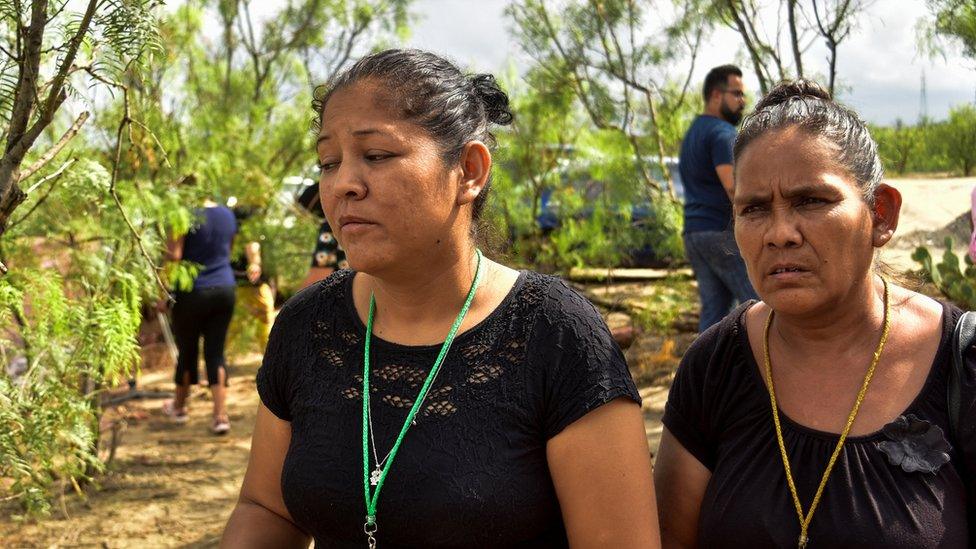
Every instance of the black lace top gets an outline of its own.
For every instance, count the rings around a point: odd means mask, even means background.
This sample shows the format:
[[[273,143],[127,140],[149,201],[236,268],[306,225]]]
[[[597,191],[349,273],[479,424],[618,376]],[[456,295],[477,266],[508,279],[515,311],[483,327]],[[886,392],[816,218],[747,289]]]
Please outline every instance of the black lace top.
[[[623,357],[599,314],[587,300],[556,278],[523,271],[512,290],[492,314],[456,339],[413,426],[407,434],[384,485],[377,509],[378,539],[380,547],[565,547],[567,540],[546,459],[546,441],[591,410],[619,396],[641,401]],[[283,498],[295,522],[322,547],[365,547],[363,528],[365,511],[362,462],[362,379],[364,326],[354,308],[351,289],[354,272],[340,271],[289,300],[277,318],[257,381],[262,402],[277,416],[292,423],[292,436],[281,479]],[[371,346],[371,405],[380,460],[389,450],[441,346],[402,346],[374,337]]]
[[[934,548],[973,547],[967,523],[973,516],[973,503],[967,504],[967,491],[973,494],[976,446],[976,355],[967,354],[967,374],[961,385],[965,404],[960,417],[962,429],[954,433],[949,427],[946,395],[951,356],[951,333],[962,311],[946,304],[943,315],[942,338],[926,383],[900,419],[872,434],[848,437],[830,476],[809,529],[809,547]],[[699,516],[698,542],[703,547],[796,547],[800,526],[787,483],[773,425],[768,391],[750,346],[744,322],[745,311],[753,302],[746,303],[700,336],[684,356],[673,383],[662,421],[679,442],[711,472]],[[800,500],[806,512],[839,436],[799,425],[780,412],[782,432]],[[912,429],[901,428],[898,424],[914,424]]]

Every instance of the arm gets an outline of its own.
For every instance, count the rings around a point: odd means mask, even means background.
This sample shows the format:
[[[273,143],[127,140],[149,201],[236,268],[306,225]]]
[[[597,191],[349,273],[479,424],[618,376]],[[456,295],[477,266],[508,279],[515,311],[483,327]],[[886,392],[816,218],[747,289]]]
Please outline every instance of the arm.
[[[294,524],[284,504],[280,486],[282,466],[291,439],[291,425],[276,416],[260,403],[252,440],[250,457],[238,502],[227,523],[220,544],[221,548],[308,547],[311,539]]]
[[[733,195],[734,183],[733,172],[733,168],[732,164],[722,164],[715,167],[716,172],[723,186],[731,201]]]
[[[262,268],[261,248],[259,242],[251,241],[244,245],[244,250],[247,262],[247,268],[246,268],[248,280],[253,284],[257,283],[261,276]]]
[[[658,509],[663,547],[668,548],[696,547],[700,509],[706,488],[712,473],[683,447],[665,426],[663,432],[654,475],[657,496],[660,502]]]
[[[178,262],[182,260],[183,251],[184,247],[185,235],[175,238],[171,235],[167,237],[166,246],[163,255],[163,261],[160,265],[160,268],[164,267],[166,261],[174,262]],[[156,310],[160,312],[165,313],[170,307],[172,297],[168,293],[156,301]],[[172,292],[172,288],[168,291]]]
[[[174,262],[182,260],[183,249],[184,247],[185,235],[177,238],[169,237],[166,243],[166,249],[164,253],[164,259],[168,261],[174,261]]]
[[[575,548],[595,548],[600,547],[633,548],[660,547],[650,456],[639,406],[623,398],[618,398],[594,410],[571,424],[547,442],[547,458],[571,546]]]

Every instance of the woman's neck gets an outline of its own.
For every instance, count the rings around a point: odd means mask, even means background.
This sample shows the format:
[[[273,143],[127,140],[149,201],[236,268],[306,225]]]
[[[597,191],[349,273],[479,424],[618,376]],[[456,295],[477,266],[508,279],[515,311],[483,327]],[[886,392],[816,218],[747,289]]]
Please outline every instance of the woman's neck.
[[[801,316],[777,313],[770,329],[770,338],[777,338],[798,356],[813,356],[824,357],[855,350],[862,346],[875,346],[884,320],[884,287],[881,278],[872,274],[867,280],[857,285],[838,303],[831,305],[828,312]]]
[[[460,310],[470,290],[477,266],[474,246],[466,245],[452,253],[443,255],[434,262],[405,268],[388,275],[375,276],[361,273],[367,309],[370,292],[374,295],[376,306],[374,325],[384,326],[387,330],[398,327],[413,327],[420,330],[426,327],[439,327],[448,319],[448,323],[453,322]],[[482,258],[482,283],[488,261]]]

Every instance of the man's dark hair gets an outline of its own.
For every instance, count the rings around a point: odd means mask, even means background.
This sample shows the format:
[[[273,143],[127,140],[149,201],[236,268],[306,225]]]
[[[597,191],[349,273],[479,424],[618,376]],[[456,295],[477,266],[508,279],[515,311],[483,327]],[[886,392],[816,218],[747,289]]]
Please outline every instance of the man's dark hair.
[[[709,100],[712,91],[718,89],[723,89],[727,86],[729,77],[733,75],[740,77],[744,76],[740,68],[734,65],[729,64],[716,67],[710,70],[705,79],[703,87],[703,99],[706,104]]]

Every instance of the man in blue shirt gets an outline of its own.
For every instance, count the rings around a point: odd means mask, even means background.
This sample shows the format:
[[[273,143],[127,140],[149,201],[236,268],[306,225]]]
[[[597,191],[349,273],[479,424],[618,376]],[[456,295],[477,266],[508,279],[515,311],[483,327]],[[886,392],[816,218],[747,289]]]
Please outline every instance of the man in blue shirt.
[[[736,133],[735,127],[741,119],[746,104],[741,70],[733,65],[724,65],[712,69],[706,77],[703,89],[705,112],[696,118],[686,134],[681,147],[679,170],[685,189],[684,224],[684,241],[686,253],[696,277],[701,304],[699,330],[703,331],[723,318],[733,307],[734,303],[756,298],[732,232],[732,212],[730,199],[733,189],[732,148]]]

